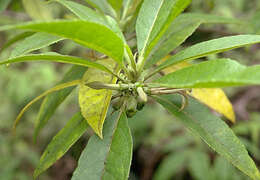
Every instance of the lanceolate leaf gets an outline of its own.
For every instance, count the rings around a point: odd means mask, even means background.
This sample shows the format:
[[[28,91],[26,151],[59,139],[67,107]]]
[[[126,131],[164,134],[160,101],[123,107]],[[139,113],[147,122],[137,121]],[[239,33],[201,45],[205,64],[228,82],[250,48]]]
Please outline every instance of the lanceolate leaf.
[[[39,49],[46,47],[59,41],[63,40],[63,38],[55,36],[45,33],[35,33],[35,34],[26,38],[22,41],[17,44],[14,49],[11,53],[10,58],[26,54]]]
[[[177,71],[166,75],[158,79],[153,83],[150,84],[153,86],[160,86],[176,88],[210,88],[223,87],[234,86],[251,85],[255,85],[260,84],[260,67],[259,65],[248,67],[242,65],[235,61],[228,59],[219,59],[217,60],[212,60],[205,62],[197,64],[191,66]]]
[[[162,37],[162,38],[157,44],[154,48],[149,55],[147,62],[146,60],[146,66],[144,67],[148,68],[154,65],[163,58],[165,57],[177,47],[186,40],[189,36],[193,34],[196,29],[200,26],[201,22],[202,21],[184,23],[181,21],[177,21],[177,19],[173,22],[174,26],[175,27],[171,27],[168,29],[172,29],[172,33],[167,33],[166,31],[165,36]]]
[[[236,174],[240,175],[239,174],[241,173],[238,174],[236,169],[225,159],[223,157],[219,156],[220,157],[216,157],[216,159],[214,161],[214,166],[212,167],[215,175],[215,179],[228,180],[246,179],[249,179],[246,177],[242,177],[240,176],[240,178],[236,178]]]
[[[52,140],[48,145],[40,159],[40,161],[37,166],[37,167],[34,172],[34,178],[36,178],[40,174],[47,169],[65,154],[69,149],[84,133],[88,127],[88,125],[84,118],[82,117],[80,113],[77,113],[70,119],[64,128],[60,130],[58,134],[54,136]]]
[[[41,0],[22,0],[23,4],[24,7],[27,13],[29,14],[32,19],[39,20],[50,20],[52,19],[52,15],[47,3]]]
[[[89,8],[80,4],[71,1],[63,0],[57,0],[57,2],[61,3],[82,20],[90,21],[91,22],[95,22],[103,25],[107,27],[113,31],[115,33],[125,42],[124,36],[120,28],[115,20],[109,16],[107,16],[100,14]]]
[[[107,25],[107,22],[105,20],[105,16],[93,10],[88,7],[72,1],[64,0],[55,0],[65,6],[67,8],[76,15],[82,20],[85,20],[98,23],[105,25]]]
[[[21,62],[34,61],[48,61],[66,63],[73,64],[82,66],[96,68],[109,73],[113,74],[108,68],[101,64],[88,60],[77,57],[72,56],[60,55],[56,53],[48,53],[44,54],[37,54],[27,55],[11,58],[4,61],[0,61],[0,65],[15,63]]]
[[[136,30],[138,49],[140,56],[145,57],[147,56],[150,51],[159,39],[167,29],[172,21],[190,4],[191,0],[145,0],[142,6],[137,19],[136,26]]]
[[[124,8],[128,8],[127,7],[129,8],[128,12],[129,14],[133,14],[137,13],[137,15],[133,15],[135,16],[139,15],[138,14],[144,1],[145,0],[124,0]]]
[[[89,124],[98,135],[102,138],[102,134],[103,124],[106,117],[111,98],[112,94],[111,90],[104,89],[98,90],[93,89],[87,86],[86,83],[94,82],[97,81],[105,83],[112,83],[112,84],[116,82],[116,78],[107,73],[97,70],[98,69],[89,68],[84,75],[84,76],[80,85],[79,94],[79,103],[81,110],[82,114]],[[118,71],[118,66],[110,59],[106,59],[104,60],[99,60],[98,63],[101,63],[108,66],[116,72]]]
[[[117,12],[118,16],[120,15],[120,11],[122,7],[123,3],[123,0],[107,0],[109,4],[113,7],[116,12]]]
[[[223,90],[219,88],[194,88],[189,94],[205,104],[219,113],[222,114],[232,122],[234,123],[235,121],[235,115],[232,104],[231,103]],[[188,62],[184,61],[184,62],[179,63],[169,67],[162,70],[163,73],[168,74],[174,72],[183,68],[191,66],[192,64]]]
[[[123,5],[122,12],[121,19],[125,19],[125,18],[129,11],[133,2],[133,0],[123,0],[122,7]]]
[[[35,98],[26,105],[20,112],[17,117],[13,126],[13,129],[15,132],[16,128],[16,127],[20,120],[23,115],[29,108],[30,107],[36,102],[42,98],[54,92],[56,92],[66,88],[79,85],[81,81],[79,80],[75,80],[73,81],[68,82],[61,84],[60,84],[46,91],[40,95]]]
[[[128,121],[125,113],[117,112],[109,116],[106,121],[104,127],[104,136],[103,140],[96,135],[91,137],[79,160],[78,166],[73,175],[72,180],[83,180],[87,179],[96,180],[110,180],[114,179],[123,180],[127,180],[129,175],[130,167],[132,156],[132,152],[133,144],[130,129],[128,126]]]
[[[149,55],[148,59],[146,63],[146,67],[150,67],[163,58],[184,42],[189,36],[193,34],[196,29],[203,23],[228,23],[237,24],[241,23],[240,21],[230,18],[229,18],[218,16],[204,14],[192,13],[184,13],[177,17],[171,24],[160,40],[153,49]]]
[[[107,1],[108,0],[86,0],[86,2],[90,4],[90,5],[94,7],[103,13],[108,14],[114,17],[116,17],[116,12],[114,10]]]
[[[33,32],[24,32],[22,33],[18,33],[20,34],[16,35],[9,40],[4,44],[0,50],[0,52],[6,49],[14,44],[19,41],[30,36],[34,34]]]
[[[0,31],[6,30],[17,29],[23,29],[30,30],[38,32],[44,32],[65,38],[70,39],[82,45],[93,49],[105,54],[109,56],[121,64],[123,59],[124,47],[123,41],[112,31],[103,25],[91,22],[79,20],[59,20],[61,21],[45,22],[33,22],[16,25],[9,25],[0,27]]]
[[[192,152],[193,151],[183,151],[179,152],[174,152],[171,154],[165,157],[163,161],[160,164],[154,175],[154,180],[168,180],[175,176],[179,171],[187,165],[187,162],[188,158]]]
[[[124,29],[126,33],[133,33],[135,31],[136,27],[136,21],[140,10],[142,6],[142,4],[144,0],[125,0],[125,2],[123,16],[125,19],[127,15],[131,15],[131,18],[129,19],[128,20],[124,26]]]
[[[40,109],[38,113],[37,119],[35,124],[34,137],[34,141],[36,141],[36,139],[40,131],[46,124],[51,117],[55,112],[58,107],[67,97],[72,91],[75,87],[74,85],[74,87],[70,87],[48,95],[49,96],[46,96],[41,105]],[[79,79],[81,79],[86,70],[86,67],[78,66],[74,65],[65,75],[64,78],[57,84],[62,84],[68,82]]]
[[[217,112],[224,115],[227,118],[232,122],[235,123],[235,115],[232,104],[231,103],[223,90],[219,88],[196,88],[191,90],[193,91],[189,94],[192,96],[197,99],[201,102],[208,106]]]
[[[118,24],[112,17],[108,16],[106,16],[107,21],[109,25],[110,29],[113,29],[111,30],[119,36],[117,37],[120,37],[122,41],[123,41],[125,46],[128,46],[125,39],[124,35],[121,30],[119,25]]]
[[[195,13],[184,13],[179,16],[179,17],[184,19],[183,20],[193,19],[191,20],[194,21],[197,19],[197,21],[202,21],[204,23],[214,23],[233,24],[237,24],[239,25],[247,23],[245,21],[227,17],[214,15],[209,14]]]
[[[196,89],[192,89],[192,92],[189,94],[192,96],[216,111],[217,112],[224,115],[227,118],[232,122],[235,123],[236,120],[235,115],[232,104],[231,103],[223,90],[219,88],[194,88]]]
[[[253,179],[260,179],[260,175],[258,170],[253,161],[248,154],[245,147],[239,140],[228,126],[220,119],[218,117],[211,114],[210,110],[192,98],[189,99],[189,104],[183,111],[179,111],[181,104],[181,98],[176,95],[168,95],[161,97],[155,97],[156,100],[162,105],[180,121],[195,134],[200,136],[210,147],[230,161],[231,163]]]
[[[177,63],[183,61],[191,60],[207,56],[211,54],[214,54],[222,52],[252,44],[260,43],[260,35],[238,35],[236,36],[231,36],[220,38],[199,43],[188,48],[187,48],[171,57],[170,59],[156,68],[155,72],[158,72],[163,69],[169,66]]]
[[[211,179],[213,175],[210,166],[211,164],[209,156],[204,152],[197,150],[196,152],[196,150],[192,152],[192,154],[189,159],[189,162],[187,162],[189,171],[193,177],[194,179],[205,180]]]

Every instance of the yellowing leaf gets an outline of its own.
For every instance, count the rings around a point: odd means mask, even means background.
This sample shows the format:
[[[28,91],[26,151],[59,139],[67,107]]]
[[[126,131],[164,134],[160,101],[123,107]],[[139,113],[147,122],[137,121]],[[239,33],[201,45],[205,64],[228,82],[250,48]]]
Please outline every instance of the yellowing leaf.
[[[223,90],[219,88],[194,88],[196,89],[192,89],[192,92],[188,94],[192,96],[195,98],[211,108],[217,112],[224,115],[224,116],[232,122],[235,123],[235,115],[232,104],[231,103]],[[171,66],[167,68],[162,71],[166,74],[170,73],[189,66],[192,65],[189,63],[184,61],[175,65]],[[158,63],[162,63],[165,59],[166,60],[171,56],[168,56]]]
[[[82,81],[80,85],[79,94],[79,103],[83,117],[87,120],[88,123],[92,128],[98,136],[102,138],[102,134],[103,124],[106,117],[112,94],[112,92],[113,91],[104,89],[98,90],[92,89],[85,85],[87,83],[98,81],[106,83],[115,83],[117,79],[110,74],[100,70],[92,68],[89,68],[84,75]],[[112,59],[105,59],[103,60],[98,60],[97,62],[106,66],[114,70],[114,73],[118,68],[118,67]]]
[[[235,123],[235,116],[232,105],[226,95],[222,89],[218,88],[194,88],[196,89],[192,89],[191,96],[192,96],[208,106],[218,112],[222,114],[232,122]]]

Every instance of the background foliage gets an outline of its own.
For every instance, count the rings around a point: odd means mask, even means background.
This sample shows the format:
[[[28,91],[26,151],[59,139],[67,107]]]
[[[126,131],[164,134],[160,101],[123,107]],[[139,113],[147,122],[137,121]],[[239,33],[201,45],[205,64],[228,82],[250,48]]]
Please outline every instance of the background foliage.
[[[0,155],[0,179],[10,180],[17,179],[25,180],[30,179],[41,153],[55,133],[64,126],[68,118],[78,111],[77,100],[74,92],[57,111],[39,137],[36,144],[33,143],[33,123],[39,108],[39,104],[35,105],[30,111],[26,113],[15,137],[9,133],[14,119],[21,108],[34,97],[60,81],[62,76],[70,66],[50,63],[24,63],[16,65],[12,65],[12,68],[0,68]],[[244,175],[222,158],[212,151],[199,138],[192,136],[177,120],[172,123],[172,119],[159,105],[149,102],[142,113],[129,120],[134,138],[134,155],[130,179],[159,179],[224,179],[228,180],[247,179]],[[250,26],[235,27],[231,25],[202,25],[197,32],[188,39],[184,46],[226,35],[249,33],[260,33],[260,2],[256,0],[195,0],[187,11],[209,13],[236,18],[250,22]],[[259,87],[252,87],[248,88],[230,88],[226,89],[234,105],[238,121],[235,125],[231,125],[233,130],[242,140],[256,163],[260,166],[260,143],[259,139],[260,125],[260,104]],[[33,8],[24,6],[20,0],[6,1],[7,9],[0,14],[0,24],[13,23],[24,20],[57,17],[72,18],[72,15],[56,4],[50,4],[46,11],[41,12],[42,16],[38,17],[36,12],[32,11]],[[72,148],[69,152],[43,175],[40,179],[70,179],[71,174],[76,166],[76,162],[90,134],[86,134]],[[248,59],[242,64],[260,64],[260,44],[220,54],[219,57],[229,57],[235,59]],[[89,56],[96,55],[89,52],[84,51],[72,42],[62,41],[40,51],[44,52],[51,50],[62,52],[62,54]],[[14,37],[15,33],[0,33],[0,47],[8,39]],[[9,56],[11,51],[7,50],[2,53],[1,58]],[[24,4],[33,5],[33,0],[23,0]],[[216,56],[208,56],[209,60]],[[26,15],[26,11],[31,16]]]

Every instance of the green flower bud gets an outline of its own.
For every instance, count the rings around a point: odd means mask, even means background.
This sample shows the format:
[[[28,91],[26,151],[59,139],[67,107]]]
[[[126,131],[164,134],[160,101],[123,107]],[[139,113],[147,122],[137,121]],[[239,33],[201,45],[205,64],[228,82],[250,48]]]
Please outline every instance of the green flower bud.
[[[124,99],[123,101],[123,98],[118,98],[114,100],[112,104],[113,109],[117,111],[118,110],[122,107]]]
[[[138,87],[137,90],[138,96],[137,100],[138,104],[137,103],[137,108],[139,111],[142,110],[147,101],[147,96],[142,87]]]
[[[138,87],[137,90],[138,96],[139,94],[140,101],[143,101],[145,104],[147,101],[147,95],[144,91],[142,87]]]
[[[142,110],[146,103],[139,97],[137,99],[137,109],[138,111]]]
[[[127,117],[131,118],[132,117],[136,114],[137,110],[137,99],[136,101],[135,97],[132,96],[128,98],[127,102],[126,111]]]

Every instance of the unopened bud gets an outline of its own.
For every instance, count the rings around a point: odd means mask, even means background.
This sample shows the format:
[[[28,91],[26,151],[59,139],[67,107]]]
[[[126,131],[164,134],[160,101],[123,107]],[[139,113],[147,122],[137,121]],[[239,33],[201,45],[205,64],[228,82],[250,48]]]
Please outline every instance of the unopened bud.
[[[86,85],[93,89],[105,89],[105,87],[103,83],[98,81],[93,81],[95,82],[86,83]]]
[[[147,95],[144,91],[142,87],[138,87],[137,90],[138,96],[139,94],[140,101],[143,101],[145,104],[147,101]]]
[[[115,99],[112,105],[112,106],[114,110],[118,110],[122,107],[124,100],[123,98],[118,98],[116,99]]]
[[[127,102],[126,111],[127,117],[131,118],[132,117],[136,114],[137,110],[137,101],[134,96],[130,96],[132,97],[129,97]]]

